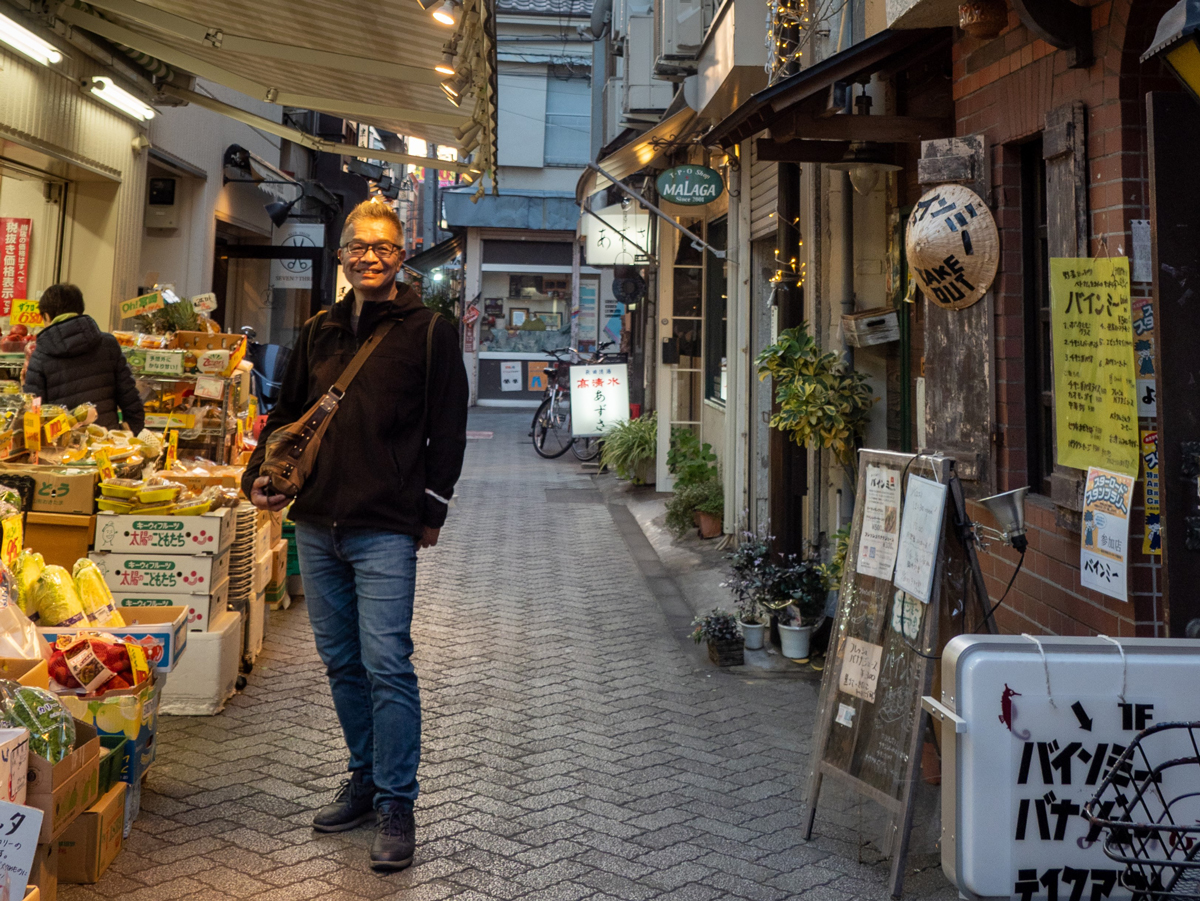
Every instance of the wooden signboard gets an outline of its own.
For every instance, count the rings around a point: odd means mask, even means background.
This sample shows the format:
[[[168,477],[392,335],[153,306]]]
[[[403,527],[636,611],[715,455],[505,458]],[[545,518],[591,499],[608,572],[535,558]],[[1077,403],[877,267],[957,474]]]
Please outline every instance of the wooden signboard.
[[[811,837],[822,780],[828,776],[844,783],[854,792],[879,803],[890,815],[886,852],[892,856],[890,886],[893,896],[900,897],[927,714],[921,710],[921,696],[930,693],[939,647],[956,633],[985,628],[986,594],[967,525],[961,490],[948,457],[863,450],[860,455],[855,513],[821,689],[809,782],[806,839]],[[922,485],[936,493],[946,485],[936,549],[926,563],[934,569],[928,604],[895,586],[892,573],[897,557],[915,571],[912,546],[901,541],[901,533],[909,529],[904,506],[912,475],[928,481]],[[925,532],[937,535],[937,520]]]

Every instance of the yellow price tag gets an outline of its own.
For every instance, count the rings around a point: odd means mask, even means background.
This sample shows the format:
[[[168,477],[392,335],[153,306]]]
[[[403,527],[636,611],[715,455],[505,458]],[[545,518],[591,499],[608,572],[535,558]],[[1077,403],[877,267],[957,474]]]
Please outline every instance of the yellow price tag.
[[[115,478],[115,470],[106,451],[101,450],[97,450],[94,455],[98,471],[102,480],[107,481]]]
[[[70,429],[69,420],[65,414],[61,414],[45,424],[44,429],[47,443],[53,443],[57,437]]]
[[[178,430],[171,430],[167,436],[167,443],[165,465],[165,469],[169,470],[173,468],[177,460],[178,446]]]
[[[15,431],[7,431],[0,434],[0,457],[8,457],[15,438]]]
[[[39,308],[39,302],[35,300],[13,300],[11,309],[10,320],[11,325],[22,325],[35,328],[43,326],[43,320]]]
[[[256,397],[250,396],[248,403],[248,407],[247,418],[248,422],[252,423],[256,420],[258,413],[258,402]]]
[[[41,447],[41,423],[40,414],[36,411],[26,411],[23,417],[23,423],[25,446],[30,455],[30,462],[36,462],[38,453]]]
[[[156,311],[164,307],[164,302],[161,292],[153,292],[120,303],[120,314],[122,319],[131,318],[135,316]]]
[[[240,418],[237,422],[236,447],[237,452],[239,453],[244,450],[245,423]]]
[[[15,562],[22,549],[23,543],[23,516],[17,515],[4,519],[2,525],[2,544],[0,544],[0,559],[7,566],[12,566]]]

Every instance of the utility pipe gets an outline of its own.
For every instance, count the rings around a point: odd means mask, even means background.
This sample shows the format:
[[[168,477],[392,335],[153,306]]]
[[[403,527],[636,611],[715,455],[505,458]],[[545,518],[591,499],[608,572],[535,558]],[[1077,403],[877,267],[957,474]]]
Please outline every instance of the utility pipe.
[[[849,173],[842,174],[842,287],[843,299],[841,305],[842,315],[852,315],[855,311],[854,217],[854,202],[853,189]],[[852,370],[854,365],[854,348],[846,341],[846,332],[843,327],[843,347],[846,360]]]

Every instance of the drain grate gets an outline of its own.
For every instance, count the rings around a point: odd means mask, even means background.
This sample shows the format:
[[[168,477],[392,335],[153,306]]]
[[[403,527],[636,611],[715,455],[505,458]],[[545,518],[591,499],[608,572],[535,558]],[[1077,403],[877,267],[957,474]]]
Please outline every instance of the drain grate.
[[[593,488],[574,489],[554,488],[547,488],[545,491],[546,501],[550,503],[573,504],[596,503],[603,503],[603,498],[600,492]]]

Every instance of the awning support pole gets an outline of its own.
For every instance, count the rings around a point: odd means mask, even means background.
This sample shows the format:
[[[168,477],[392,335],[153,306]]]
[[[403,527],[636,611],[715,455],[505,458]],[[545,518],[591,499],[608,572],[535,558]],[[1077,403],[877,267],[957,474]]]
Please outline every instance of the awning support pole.
[[[697,250],[706,249],[719,259],[727,259],[726,251],[714,248],[692,232],[679,224],[670,216],[639,194],[605,171],[594,162],[589,162],[588,167],[605,177],[616,187],[649,209],[674,228],[691,239],[692,246]]]
[[[586,204],[582,209],[583,212],[591,216],[607,228],[613,230],[618,236],[620,240],[631,245],[638,250],[648,258],[652,265],[657,265],[652,254],[638,243],[626,237],[621,231],[594,212],[587,205]]]

